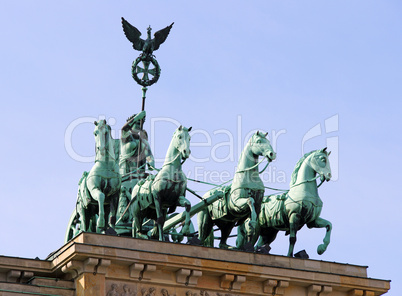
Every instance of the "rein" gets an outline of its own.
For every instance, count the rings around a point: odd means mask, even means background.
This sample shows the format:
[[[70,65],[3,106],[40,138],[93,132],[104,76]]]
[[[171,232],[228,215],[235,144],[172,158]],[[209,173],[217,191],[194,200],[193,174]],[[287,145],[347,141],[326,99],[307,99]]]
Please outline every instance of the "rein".
[[[263,157],[258,163],[249,168],[247,168],[241,171],[237,171],[236,173],[243,173],[253,169],[259,166],[259,164],[261,164],[265,159],[265,157]],[[263,173],[268,166],[270,162],[267,162],[267,163],[263,170],[259,172],[259,174]]]
[[[174,162],[180,155],[181,154],[180,151],[179,152],[172,160],[167,163],[164,163],[162,167],[162,168],[167,165],[168,165]],[[185,161],[186,159],[185,159],[181,162],[181,166]],[[155,170],[160,171],[158,170],[154,168]]]
[[[163,167],[172,163],[180,156],[180,153],[178,153],[172,160],[166,163],[164,163],[162,167]]]
[[[216,188],[221,187],[225,184],[230,182],[234,179],[233,178],[219,185],[202,181],[197,180],[195,179],[187,178],[188,180],[199,183],[209,185],[214,186],[211,190],[215,189]],[[235,172],[238,173],[242,173],[250,170],[258,166],[265,158],[265,156],[262,160],[255,165],[249,168],[245,169],[241,171]],[[259,174],[263,173],[266,169],[268,166],[270,162],[267,162],[267,163],[263,170],[259,172]],[[151,167],[154,169],[156,168]],[[269,188],[268,186],[267,188]],[[282,191],[281,189],[280,191]]]
[[[298,186],[302,184],[314,181],[320,177],[319,173],[317,176],[311,179],[303,181],[300,182],[289,187],[292,188]],[[322,185],[323,181],[322,181],[318,187],[317,188]]]

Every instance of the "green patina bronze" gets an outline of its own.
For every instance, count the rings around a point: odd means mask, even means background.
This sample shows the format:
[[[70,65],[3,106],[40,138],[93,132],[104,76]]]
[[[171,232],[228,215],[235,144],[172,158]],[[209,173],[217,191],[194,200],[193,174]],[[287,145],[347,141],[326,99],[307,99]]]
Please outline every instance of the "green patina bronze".
[[[133,218],[133,237],[149,238],[143,231],[142,226],[143,220],[147,218],[155,220],[158,228],[158,239],[164,241],[163,228],[168,212],[173,213],[177,206],[185,207],[185,220],[183,234],[189,234],[191,204],[185,197],[187,183],[187,179],[185,175],[182,171],[182,163],[190,156],[190,137],[189,132],[191,128],[186,128],[181,126],[175,131],[168,149],[162,169],[155,175],[149,175],[146,180],[140,182],[133,188],[132,195],[132,204],[130,208],[131,214]]]
[[[96,154],[95,163],[90,172],[84,172],[79,184],[76,207],[71,217],[66,234],[66,242],[75,236],[79,231],[100,232],[104,231],[108,227],[113,227],[116,220],[116,209],[121,183],[121,178],[119,173],[118,158],[118,149],[116,149],[116,141],[111,136],[111,129],[106,120],[94,121],[95,127],[94,131],[96,146]]]
[[[320,178],[321,182],[329,181],[331,177],[331,171],[328,158],[329,154],[325,148],[305,154],[296,165],[293,173],[289,191],[283,194],[269,196],[263,200],[258,220],[256,231],[260,236],[259,246],[266,245],[270,245],[275,239],[279,231],[286,231],[290,236],[290,243],[287,255],[292,257],[296,240],[296,234],[305,224],[309,228],[326,228],[326,234],[322,243],[317,247],[317,254],[323,254],[330,242],[330,236],[332,228],[332,224],[328,221],[320,217],[323,203],[318,194],[316,178]],[[246,242],[245,236],[248,231],[249,224],[245,223],[238,228],[237,248],[242,248]],[[258,237],[256,235],[251,242],[254,245]]]
[[[145,117],[145,110],[135,115],[131,116],[123,127],[121,139],[112,139],[110,126],[106,124],[105,119],[95,123],[95,127],[96,155],[95,164],[90,172],[84,172],[82,177],[79,182],[79,186],[76,207],[69,221],[65,241],[68,241],[82,231],[87,232],[103,232],[109,227],[116,228],[115,222],[117,218],[120,225],[125,224],[131,225],[133,218],[129,212],[124,212],[130,201],[132,190],[139,180],[144,179],[147,175],[144,170],[147,163],[149,168],[154,167],[154,159],[147,138],[147,134],[140,126]],[[109,220],[105,222],[105,216],[108,216]]]
[[[150,56],[140,56],[133,62],[132,69],[132,76],[135,81],[140,85],[145,87],[150,86],[155,83],[159,80],[161,70],[159,65],[157,61],[154,57]],[[142,63],[143,67],[139,66],[140,63]],[[142,74],[141,79],[138,75]],[[149,67],[153,64],[153,68]],[[150,80],[150,76],[152,77]]]
[[[166,39],[174,23],[161,30],[157,31],[154,35],[154,38],[151,37],[151,27],[148,27],[147,32],[147,39],[140,39],[141,33],[137,28],[133,26],[122,17],[122,25],[126,38],[132,43],[135,50],[142,51],[141,55],[133,62],[132,69],[132,78],[140,85],[147,87],[157,82],[160,76],[161,69],[157,61],[153,55],[153,51],[157,50]],[[142,63],[143,67],[138,65]],[[138,76],[142,74],[141,78]],[[150,67],[152,64],[153,68]]]
[[[249,240],[254,234],[254,229],[257,224],[257,216],[259,212],[265,188],[259,175],[258,164],[258,156],[265,156],[269,163],[276,158],[276,154],[273,150],[268,139],[266,138],[267,134],[256,132],[247,143],[240,157],[238,166],[232,183],[230,187],[222,187],[206,193],[204,198],[214,195],[216,191],[220,191],[224,198],[220,199],[213,203],[205,209],[201,210],[198,216],[199,237],[201,244],[206,245],[206,241],[212,232],[213,225],[217,225],[221,232],[220,248],[228,248],[226,241],[236,223],[241,223],[249,217]]]
[[[155,33],[152,40],[150,26],[147,31],[147,39],[141,39],[139,30],[122,18],[122,25],[126,37],[141,54],[132,64],[132,77],[142,88],[142,111],[128,118],[121,130],[121,140],[116,140],[111,137],[111,129],[104,119],[95,123],[96,158],[93,168],[88,172],[84,172],[79,184],[76,207],[70,219],[66,235],[66,242],[82,231],[128,235],[141,238],[156,238],[163,241],[170,235],[174,242],[181,242],[185,236],[192,237],[191,243],[197,243],[196,233],[190,219],[193,215],[198,214],[198,236],[203,246],[214,246],[213,226],[217,225],[221,232],[219,248],[230,248],[227,240],[233,228],[238,225],[237,249],[246,249],[254,245],[260,236],[259,246],[271,244],[279,231],[286,231],[290,236],[289,256],[293,256],[296,234],[305,224],[309,227],[326,228],[324,243],[318,246],[317,253],[322,254],[329,244],[332,226],[330,222],[319,217],[323,206],[317,189],[325,180],[330,181],[331,172],[326,148],[308,153],[299,160],[293,173],[289,191],[282,194],[264,197],[265,187],[260,177],[259,164],[265,159],[269,160],[266,166],[277,157],[265,133],[256,132],[250,139],[242,152],[232,184],[228,186],[218,186],[208,192],[202,197],[187,187],[187,179],[182,170],[182,165],[190,154],[190,129],[180,126],[174,133],[162,169],[155,175],[148,174],[145,169],[154,170],[154,160],[148,141],[148,134],[142,129],[145,118],[145,102],[147,87],[157,82],[160,76],[160,67],[153,54],[167,38],[173,24]],[[200,198],[201,202],[192,207],[190,203],[185,197],[186,190]],[[182,213],[175,212],[177,205],[186,208]],[[317,186],[316,178],[321,178],[321,184]],[[263,156],[260,162],[258,156]]]
[[[121,224],[131,224],[132,219],[129,212],[125,210],[131,198],[131,193],[133,188],[139,180],[146,178],[146,163],[150,169],[154,167],[154,158],[148,141],[148,137],[146,132],[141,126],[145,119],[146,113],[144,110],[139,113],[134,115],[127,119],[127,123],[121,129],[119,167],[119,171],[122,178],[122,184],[117,213],[117,218]]]

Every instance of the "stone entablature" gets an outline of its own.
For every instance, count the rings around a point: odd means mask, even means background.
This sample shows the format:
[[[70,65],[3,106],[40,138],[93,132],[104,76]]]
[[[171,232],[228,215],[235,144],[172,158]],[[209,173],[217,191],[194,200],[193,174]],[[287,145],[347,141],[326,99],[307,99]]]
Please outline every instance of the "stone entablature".
[[[31,292],[53,295],[58,295],[153,296],[163,295],[220,296],[253,295],[316,296],[320,295],[349,296],[355,295],[366,296],[382,295],[390,289],[389,281],[367,278],[367,267],[354,265],[245,252],[146,240],[103,235],[91,233],[82,233],[50,256],[47,260],[37,260],[7,257],[0,257],[0,295],[15,295],[18,290],[22,293]]]

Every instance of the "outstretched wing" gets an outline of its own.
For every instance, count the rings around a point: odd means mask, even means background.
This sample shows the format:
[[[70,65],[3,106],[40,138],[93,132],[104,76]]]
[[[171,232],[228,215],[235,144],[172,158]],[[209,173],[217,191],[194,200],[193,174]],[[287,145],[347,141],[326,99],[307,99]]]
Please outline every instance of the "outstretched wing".
[[[142,51],[143,50],[144,40],[140,38],[141,34],[141,33],[137,28],[133,26],[127,21],[122,17],[122,25],[124,33],[128,40],[133,43],[133,48],[136,50]]]
[[[154,34],[153,45],[153,50],[157,50],[161,44],[165,41],[174,23],[173,23],[169,26],[168,26],[165,28],[158,31]]]

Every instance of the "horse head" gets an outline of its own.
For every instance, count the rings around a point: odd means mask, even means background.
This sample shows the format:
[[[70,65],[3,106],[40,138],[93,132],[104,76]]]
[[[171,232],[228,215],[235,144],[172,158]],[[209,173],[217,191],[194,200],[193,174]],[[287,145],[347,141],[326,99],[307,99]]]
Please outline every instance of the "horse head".
[[[258,131],[251,137],[250,141],[251,149],[254,155],[267,157],[268,161],[270,162],[276,159],[276,154],[273,149],[267,137],[268,133],[268,132],[264,134]]]
[[[175,131],[173,141],[174,139],[174,147],[180,152],[182,160],[183,159],[184,160],[188,158],[191,152],[190,147],[190,141],[191,137],[190,137],[189,133],[193,127],[187,128],[181,126]]]
[[[325,149],[320,149],[311,154],[309,163],[313,170],[320,175],[321,181],[328,181],[332,178],[330,165],[328,157],[329,156],[331,152],[326,152],[327,148],[323,148]]]
[[[109,125],[107,123],[105,119],[101,119],[103,120],[95,121],[94,120],[95,127],[94,131],[94,135],[96,136],[100,134],[103,135],[109,133],[110,133],[111,129]]]
[[[103,157],[108,153],[113,159],[115,158],[114,151],[112,143],[111,130],[111,128],[107,123],[105,119],[103,119],[98,121],[94,121],[95,127],[94,132],[96,144],[96,159],[99,160],[98,153],[100,153],[101,157]]]

